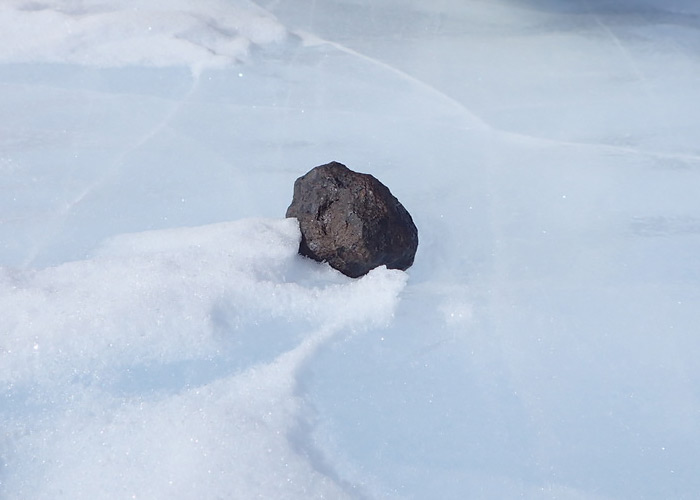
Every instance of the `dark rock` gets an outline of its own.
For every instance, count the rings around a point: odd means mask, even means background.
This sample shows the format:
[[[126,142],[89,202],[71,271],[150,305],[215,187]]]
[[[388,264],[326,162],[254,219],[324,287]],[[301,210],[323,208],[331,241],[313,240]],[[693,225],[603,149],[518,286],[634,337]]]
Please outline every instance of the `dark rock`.
[[[417,229],[409,213],[384,185],[371,175],[358,173],[337,162],[333,162],[315,168],[295,181],[293,200],[286,213],[286,217],[296,217],[299,221],[302,236],[299,253],[318,261],[326,261],[334,268],[351,277],[358,277],[381,265],[385,265],[389,268],[405,270],[412,265],[418,244]]]

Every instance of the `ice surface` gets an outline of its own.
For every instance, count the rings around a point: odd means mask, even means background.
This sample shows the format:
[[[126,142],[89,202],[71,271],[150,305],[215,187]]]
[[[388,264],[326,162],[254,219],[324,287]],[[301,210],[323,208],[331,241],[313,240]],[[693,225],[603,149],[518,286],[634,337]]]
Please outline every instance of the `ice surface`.
[[[5,2],[0,9],[0,117],[0,280],[0,498],[49,498],[693,498],[700,487],[696,466],[700,453],[700,370],[697,366],[700,283],[700,153],[698,141],[700,10],[694,1],[443,0],[161,2]],[[299,234],[294,221],[282,219],[296,177],[331,159],[379,177],[411,212],[420,233],[415,265],[406,273],[379,269],[357,281],[295,255]]]

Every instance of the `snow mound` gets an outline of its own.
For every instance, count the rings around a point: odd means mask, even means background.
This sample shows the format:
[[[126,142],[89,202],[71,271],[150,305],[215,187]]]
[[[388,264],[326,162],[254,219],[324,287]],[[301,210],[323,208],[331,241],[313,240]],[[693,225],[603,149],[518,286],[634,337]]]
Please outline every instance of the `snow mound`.
[[[32,271],[0,269],[0,307],[4,312],[0,350],[1,420],[5,423],[1,457],[0,498],[198,498],[204,492],[208,498],[344,498],[355,488],[337,475],[313,446],[311,411],[297,377],[319,348],[337,337],[389,324],[406,278],[403,272],[378,268],[359,280],[350,280],[328,267],[297,256],[299,230],[296,220],[253,219],[219,224],[119,236],[107,242],[93,259]]]
[[[0,38],[0,62],[56,62],[105,67],[116,67],[129,65],[168,66],[189,66],[196,72],[206,67],[225,66],[244,59],[253,45],[262,45],[283,41],[287,31],[267,13],[248,1],[201,0],[196,2],[181,0],[163,0],[144,3],[137,1],[92,0],[83,2],[10,0],[0,5],[0,24],[3,28]]]

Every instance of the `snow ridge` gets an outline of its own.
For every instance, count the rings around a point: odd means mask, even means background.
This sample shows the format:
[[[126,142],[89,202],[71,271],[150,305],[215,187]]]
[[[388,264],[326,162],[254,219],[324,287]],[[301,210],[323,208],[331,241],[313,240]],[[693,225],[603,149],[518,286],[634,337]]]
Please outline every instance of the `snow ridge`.
[[[0,278],[0,308],[7,312],[2,327],[7,334],[0,342],[0,383],[7,388],[1,396],[8,402],[0,414],[9,427],[6,436],[16,444],[4,448],[5,476],[0,484],[2,498],[20,494],[27,498],[123,498],[129,494],[152,498],[194,498],[205,484],[208,492],[223,497],[298,498],[311,491],[309,498],[345,498],[354,487],[342,481],[310,441],[314,423],[299,377],[320,346],[369,327],[376,328],[388,324],[406,279],[405,273],[381,268],[354,282],[331,269],[298,256],[299,229],[295,220],[252,219],[206,226],[120,236],[106,243],[96,258],[29,272],[4,270]]]
[[[3,28],[0,38],[0,62],[56,62],[105,67],[119,67],[128,65],[167,66],[189,66],[196,75],[205,68],[226,66],[244,60],[252,46],[278,43],[286,38],[286,30],[271,16],[247,1],[204,0],[193,3],[182,0],[149,2],[101,0],[86,2],[47,0],[40,2],[21,0],[11,0],[0,5],[0,24]]]

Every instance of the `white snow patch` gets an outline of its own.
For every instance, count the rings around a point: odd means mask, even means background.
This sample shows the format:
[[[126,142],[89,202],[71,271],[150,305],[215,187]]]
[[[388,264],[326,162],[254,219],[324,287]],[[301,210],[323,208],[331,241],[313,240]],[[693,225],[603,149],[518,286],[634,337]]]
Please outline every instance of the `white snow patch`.
[[[211,498],[344,498],[350,487],[326,468],[320,468],[297,445],[312,422],[305,422],[304,394],[297,382],[297,374],[320,346],[340,333],[389,324],[405,279],[406,273],[379,268],[359,280],[350,280],[326,266],[297,256],[299,233],[296,219],[274,220],[254,219],[206,226],[119,236],[108,242],[94,259],[33,271],[1,270],[0,303],[4,336],[0,340],[0,382],[7,404],[1,414],[6,427],[0,496],[4,498],[197,498],[203,490]]]
[[[286,36],[286,29],[263,10],[248,1],[201,0],[193,3],[185,0],[166,0],[146,2],[134,1],[94,0],[82,2],[9,0],[0,4],[0,62],[56,62],[107,67],[116,67],[128,65],[173,66],[187,65],[197,72],[205,67],[225,66],[245,59],[251,46],[281,42]]]

